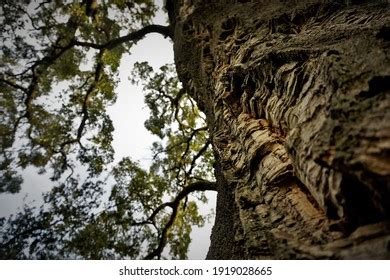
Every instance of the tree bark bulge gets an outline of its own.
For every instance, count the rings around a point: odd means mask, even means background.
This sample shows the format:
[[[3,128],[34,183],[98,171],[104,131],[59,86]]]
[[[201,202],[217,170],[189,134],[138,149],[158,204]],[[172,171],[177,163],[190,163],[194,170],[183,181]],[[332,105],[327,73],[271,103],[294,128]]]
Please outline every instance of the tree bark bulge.
[[[206,115],[216,159],[216,175],[218,183],[217,213],[208,255],[209,259],[330,259],[390,258],[390,47],[390,5],[388,1],[313,1],[175,0],[167,3],[174,34],[175,61],[180,79]]]

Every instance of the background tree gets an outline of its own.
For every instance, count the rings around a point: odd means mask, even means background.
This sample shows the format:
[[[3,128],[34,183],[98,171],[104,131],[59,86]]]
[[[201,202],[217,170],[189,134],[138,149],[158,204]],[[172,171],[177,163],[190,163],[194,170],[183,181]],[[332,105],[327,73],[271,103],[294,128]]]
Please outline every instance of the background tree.
[[[41,1],[3,1],[1,5],[2,33],[4,37],[1,56],[1,102],[2,118],[0,127],[1,141],[1,192],[19,192],[22,182],[21,169],[31,166],[37,167],[40,173],[50,173],[54,186],[44,197],[44,205],[38,208],[27,206],[17,215],[1,220],[0,251],[1,258],[87,258],[96,259],[119,258],[161,258],[163,250],[168,243],[171,258],[186,258],[192,225],[203,226],[205,218],[199,214],[196,201],[207,201],[201,193],[196,199],[188,200],[188,195],[195,191],[216,190],[211,168],[212,158],[206,124],[195,103],[181,87],[170,64],[155,71],[146,63],[137,63],[131,81],[143,83],[146,103],[152,113],[145,127],[162,140],[153,145],[154,160],[149,170],[144,170],[129,158],[122,159],[116,166],[112,166],[114,151],[111,145],[114,127],[105,108],[115,102],[118,69],[122,55],[130,50],[135,43],[149,33],[158,33],[171,38],[171,28],[150,23],[158,8],[153,1],[72,1],[63,2]],[[110,192],[105,194],[106,186],[111,186]]]

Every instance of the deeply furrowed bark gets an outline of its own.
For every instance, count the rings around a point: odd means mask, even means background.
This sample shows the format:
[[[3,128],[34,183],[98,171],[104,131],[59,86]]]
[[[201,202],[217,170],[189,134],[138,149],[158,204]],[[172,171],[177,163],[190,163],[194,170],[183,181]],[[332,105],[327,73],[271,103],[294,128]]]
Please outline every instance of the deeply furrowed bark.
[[[222,1],[178,0],[168,2],[171,23],[174,28],[175,61],[180,79],[206,114],[216,158],[216,176],[219,183],[216,222],[213,230],[208,258],[271,258],[276,259],[303,258],[390,258],[389,210],[390,204],[390,10],[388,1]]]

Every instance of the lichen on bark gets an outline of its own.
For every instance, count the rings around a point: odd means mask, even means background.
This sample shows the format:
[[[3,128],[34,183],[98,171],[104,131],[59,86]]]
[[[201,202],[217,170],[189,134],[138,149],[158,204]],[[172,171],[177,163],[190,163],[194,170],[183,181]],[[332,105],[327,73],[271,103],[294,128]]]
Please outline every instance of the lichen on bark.
[[[216,159],[216,176],[219,184],[216,223],[213,230],[208,258],[290,259],[295,258],[389,258],[390,160],[390,44],[389,40],[390,10],[388,1],[222,1],[179,0],[167,2],[174,33],[175,62],[180,79],[206,115]]]

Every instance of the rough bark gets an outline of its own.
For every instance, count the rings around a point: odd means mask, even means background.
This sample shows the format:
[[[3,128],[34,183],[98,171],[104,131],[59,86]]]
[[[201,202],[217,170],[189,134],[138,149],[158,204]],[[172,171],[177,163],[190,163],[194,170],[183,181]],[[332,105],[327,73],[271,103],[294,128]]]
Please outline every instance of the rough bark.
[[[218,194],[216,223],[213,230],[208,258],[264,259],[319,258],[351,259],[358,258],[390,258],[389,212],[390,206],[390,10],[388,1],[284,1],[280,0],[260,1],[226,1],[177,0],[167,2],[174,33],[175,60],[180,79],[206,114],[216,158]]]

